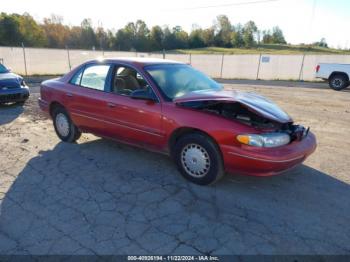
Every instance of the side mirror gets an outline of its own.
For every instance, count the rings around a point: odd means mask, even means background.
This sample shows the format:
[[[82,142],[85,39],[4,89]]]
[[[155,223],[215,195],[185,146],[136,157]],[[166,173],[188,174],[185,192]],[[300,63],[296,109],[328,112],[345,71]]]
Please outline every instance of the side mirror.
[[[131,93],[130,97],[133,99],[147,100],[156,102],[157,100],[157,99],[152,91],[148,89],[137,89],[139,90],[135,90]]]

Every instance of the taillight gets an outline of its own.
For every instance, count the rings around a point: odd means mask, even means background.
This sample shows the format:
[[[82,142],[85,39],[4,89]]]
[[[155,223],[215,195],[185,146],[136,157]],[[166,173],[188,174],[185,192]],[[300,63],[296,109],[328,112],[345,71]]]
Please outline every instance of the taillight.
[[[317,65],[316,68],[316,73],[318,73],[320,68],[320,65]]]

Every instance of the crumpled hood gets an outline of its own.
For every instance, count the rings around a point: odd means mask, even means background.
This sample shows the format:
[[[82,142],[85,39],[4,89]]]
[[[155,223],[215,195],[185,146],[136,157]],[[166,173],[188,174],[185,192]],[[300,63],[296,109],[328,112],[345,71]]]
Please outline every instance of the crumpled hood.
[[[220,91],[191,92],[183,96],[173,99],[174,103],[179,104],[188,102],[201,101],[212,101],[233,102],[237,102],[245,106],[251,111],[268,119],[276,122],[283,123],[293,122],[292,118],[273,102],[262,96],[252,92],[244,92],[232,90],[224,90]]]
[[[22,77],[13,73],[0,73],[0,88],[4,87],[11,88],[16,88],[20,87],[22,79],[23,79]]]

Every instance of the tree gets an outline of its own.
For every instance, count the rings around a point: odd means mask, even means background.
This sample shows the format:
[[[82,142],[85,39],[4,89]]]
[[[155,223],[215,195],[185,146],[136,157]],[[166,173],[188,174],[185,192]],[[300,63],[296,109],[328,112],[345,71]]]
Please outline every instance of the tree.
[[[113,31],[109,30],[107,30],[106,35],[105,41],[105,45],[106,49],[111,50],[113,49],[115,41],[115,33]]]
[[[286,42],[282,31],[278,26],[274,26],[276,27],[273,27],[272,32],[272,42],[275,44],[286,44]]]
[[[328,48],[328,45],[325,38],[321,38],[321,40],[317,42],[314,42],[313,45],[316,46],[327,48]]]
[[[264,30],[263,33],[263,38],[262,40],[263,44],[269,44],[273,43],[273,38],[270,30]]]
[[[189,36],[189,47],[192,48],[201,48],[205,46],[205,43],[203,37],[203,30],[199,28],[192,30],[192,31]]]
[[[258,45],[260,45],[262,38],[261,40],[262,35],[262,31],[261,30],[257,30],[256,34],[257,40]]]
[[[23,15],[13,14],[8,15],[4,13],[1,13],[0,18],[0,43],[5,44],[3,45],[18,46],[23,42],[26,46],[36,46],[41,47],[47,45],[47,39],[44,31],[28,13],[24,13]]]
[[[150,33],[150,46],[151,50],[155,51],[164,49],[163,48],[163,44],[162,46],[164,36],[163,32],[160,26],[153,26]]]
[[[175,42],[175,48],[173,49],[185,49],[189,47],[188,43],[189,39],[188,33],[187,32],[183,30],[181,26],[175,26],[172,31],[173,31]]]
[[[214,27],[216,32],[215,39],[215,43],[217,46],[226,47],[231,47],[231,35],[233,31],[233,28],[229,19],[226,15],[219,15],[214,23]]]
[[[71,48],[82,48],[81,39],[82,32],[82,28],[79,26],[72,26],[69,31],[69,35],[67,41],[67,46]]]
[[[193,48],[199,48],[213,46],[226,47],[249,48],[253,46],[262,39],[262,43],[267,44],[286,44],[282,30],[277,26],[272,28],[272,30],[260,31],[252,20],[243,25],[238,24],[234,27],[226,15],[221,15],[217,16],[212,26],[204,29],[197,25],[193,25],[190,34],[189,34],[179,26],[171,27],[167,26],[163,28],[156,25],[149,29],[144,21],[140,20],[128,23],[122,28],[116,31],[106,30],[100,25],[96,28],[93,27],[91,19],[84,19],[80,26],[68,26],[63,23],[63,18],[56,15],[52,15],[48,18],[44,18],[43,23],[37,23],[30,14],[24,13],[24,15],[0,13],[0,45],[15,46],[19,46],[22,42],[27,46],[63,48],[68,45],[71,48],[96,49],[94,48],[105,49],[124,50],[126,51],[135,50],[147,52],[152,51]],[[324,38],[319,42],[315,42],[314,45],[328,47]]]
[[[214,39],[215,31],[213,27],[203,30],[202,36],[204,43],[204,44],[206,47],[213,46],[214,44]]]
[[[127,51],[132,50],[133,46],[133,39],[134,37],[131,32],[127,30],[125,28],[123,29],[119,29],[117,32],[115,37],[114,48],[118,50],[122,50]]]
[[[150,32],[145,22],[141,20],[137,20],[136,24],[135,25],[135,31],[134,48],[138,51],[149,51],[150,47],[150,45],[149,36]]]
[[[145,22],[141,20],[137,20],[136,23],[132,22],[128,23],[123,29],[118,30],[116,35],[115,42],[114,46],[120,50],[124,50],[128,51],[133,50],[142,51],[146,51],[150,50],[150,32]]]
[[[10,15],[8,15],[5,13],[1,13],[0,16],[0,44],[6,46],[18,46],[23,40],[22,34],[20,31],[20,26],[19,15],[14,14]]]
[[[99,26],[96,30],[96,39],[98,43],[100,50],[105,50],[108,45],[108,39],[107,41],[108,36],[107,32],[105,32],[104,28],[101,26]]]
[[[116,34],[115,39],[114,46],[117,50],[121,50],[128,51],[132,50],[134,47],[135,31],[136,31],[134,23],[130,22],[132,23],[128,23],[123,29],[119,29]]]
[[[163,40],[163,46],[165,50],[179,49],[188,48],[188,34],[179,26],[172,27],[171,31],[167,25],[163,30],[164,37]]]
[[[81,24],[81,45],[83,48],[92,49],[90,48],[94,49],[97,45],[97,38],[93,28],[91,19],[84,19]]]
[[[244,25],[243,30],[243,40],[245,47],[249,48],[253,47],[256,43],[255,38],[255,34],[257,33],[258,29],[256,25],[253,21],[249,21]]]
[[[65,26],[61,23],[63,22],[63,18],[59,16],[55,15],[52,15],[51,18],[44,18],[44,22],[41,26],[44,31],[46,35],[47,41],[47,46],[50,47],[59,48],[63,48],[67,45],[69,36],[70,36],[70,28],[67,26]]]
[[[169,50],[174,49],[175,45],[174,46],[175,40],[174,34],[171,31],[167,25],[163,30],[164,38],[163,36],[163,41],[162,46],[163,44],[164,49]]]
[[[235,47],[239,48],[244,46],[243,33],[243,29],[241,25],[242,24],[238,24],[237,26],[236,24],[235,30],[231,35],[231,43],[233,47]]]
[[[29,14],[26,13],[22,16],[20,30],[22,33],[24,37],[24,41],[22,42],[28,46],[37,46],[42,47],[47,45],[47,39],[44,31]]]

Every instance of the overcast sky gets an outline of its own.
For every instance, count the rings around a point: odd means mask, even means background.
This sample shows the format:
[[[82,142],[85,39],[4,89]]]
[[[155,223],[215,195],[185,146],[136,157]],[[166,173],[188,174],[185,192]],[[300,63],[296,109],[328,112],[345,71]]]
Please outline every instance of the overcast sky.
[[[246,22],[253,19],[260,29],[267,29],[277,25],[283,30],[287,42],[295,44],[317,41],[324,37],[332,47],[350,48],[350,0],[268,0],[262,3],[254,3],[262,0],[177,0],[173,1],[159,0],[129,0],[125,1],[107,0],[90,1],[86,0],[12,0],[1,6],[0,11],[10,13],[15,12],[21,14],[28,11],[36,20],[41,21],[45,17],[55,14],[63,16],[65,24],[79,25],[83,18],[91,18],[96,27],[99,21],[105,28],[118,29],[124,26],[127,22],[141,19],[145,21],[149,27],[156,25],[182,26],[186,31],[190,31],[194,23],[204,28],[211,26],[216,16],[223,13],[228,16],[233,24]],[[202,7],[224,5],[220,7],[201,8]]]

